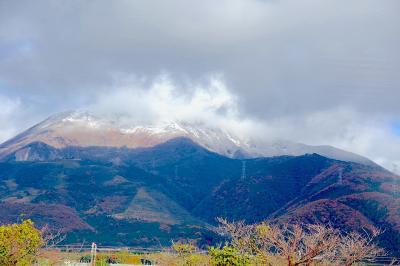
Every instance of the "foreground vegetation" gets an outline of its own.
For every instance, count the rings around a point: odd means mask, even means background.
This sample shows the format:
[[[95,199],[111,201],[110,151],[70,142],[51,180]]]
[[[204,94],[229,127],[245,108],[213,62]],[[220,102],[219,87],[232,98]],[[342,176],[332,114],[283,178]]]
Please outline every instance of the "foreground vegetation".
[[[20,224],[16,224],[6,225],[0,227],[0,265],[5,266],[20,266],[31,265],[36,259],[39,253],[40,249],[44,243],[43,238],[39,230],[36,229],[33,224],[31,220],[26,220]]]
[[[375,230],[363,233],[353,232],[345,234],[328,226],[318,225],[269,225],[265,223],[250,225],[241,222],[231,223],[223,219],[219,219],[220,225],[218,232],[228,240],[224,244],[216,247],[209,247],[207,251],[201,252],[194,243],[182,241],[173,243],[172,247],[164,252],[156,254],[131,254],[127,252],[107,253],[97,253],[95,265],[102,266],[118,263],[135,265],[153,262],[158,265],[179,266],[223,266],[280,265],[294,266],[329,265],[342,265],[347,266],[354,265],[367,258],[373,258],[385,252],[374,244],[374,239],[379,235],[379,231]],[[65,265],[68,261],[85,262],[91,262],[91,255],[79,253],[65,253],[48,249],[50,243],[54,243],[55,236],[44,229],[40,230],[35,227],[32,221],[27,220],[19,224],[4,225],[0,227],[0,265],[8,266],[49,265]]]

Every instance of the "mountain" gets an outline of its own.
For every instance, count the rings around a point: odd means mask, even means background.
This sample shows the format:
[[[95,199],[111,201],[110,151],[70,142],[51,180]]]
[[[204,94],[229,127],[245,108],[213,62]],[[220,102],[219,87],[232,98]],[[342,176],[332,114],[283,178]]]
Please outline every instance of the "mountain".
[[[205,149],[187,138],[176,138],[149,148],[73,147],[55,148],[43,143],[31,143],[28,147],[35,156],[29,161],[17,161],[15,155],[0,163],[0,197],[3,223],[18,220],[22,212],[40,225],[47,223],[55,227],[63,228],[68,235],[68,242],[96,241],[100,244],[147,246],[168,245],[171,239],[194,238],[203,244],[218,240],[212,230],[216,217],[225,217],[231,220],[245,220],[250,223],[268,219],[273,222],[282,221],[328,222],[344,230],[378,227],[386,230],[380,241],[388,250],[395,252],[400,243],[400,230],[399,177],[380,167],[330,159],[316,154],[297,156],[285,156],[240,160],[223,156]],[[243,161],[246,168],[243,176]]]
[[[217,128],[207,126],[199,123],[195,124],[182,121],[165,121],[157,123],[150,123],[142,125],[132,124],[119,119],[111,121],[94,115],[85,111],[75,111],[57,114],[36,125],[8,141],[0,145],[0,159],[20,149],[17,155],[18,160],[29,160],[30,156],[29,149],[21,150],[22,147],[35,142],[43,142],[55,148],[62,148],[71,146],[82,147],[96,146],[101,147],[125,147],[129,148],[150,147],[178,137],[186,137],[203,147],[209,150],[231,158],[247,158],[266,157],[284,155],[299,155],[315,153],[334,159],[373,165],[373,162],[361,156],[329,146],[313,146],[281,140],[245,140],[238,137],[233,133]]]
[[[157,246],[170,244],[170,240],[184,238],[195,239],[201,245],[218,242],[219,238],[213,231],[217,217],[225,217],[231,220],[244,220],[251,223],[267,219],[271,222],[286,222],[329,223],[343,230],[369,230],[376,226],[384,231],[379,241],[390,252],[399,254],[400,238],[400,177],[374,164],[359,163],[347,160],[337,160],[313,153],[296,156],[289,155],[252,158],[238,158],[214,151],[201,145],[196,139],[178,135],[169,137],[164,133],[153,139],[148,136],[146,146],[115,145],[120,133],[99,135],[98,128],[105,132],[104,126],[85,119],[82,131],[89,130],[87,125],[93,125],[95,134],[90,136],[71,138],[77,132],[76,123],[58,118],[38,125],[2,145],[2,158],[0,162],[0,224],[20,220],[22,215],[32,219],[40,226],[46,224],[62,229],[67,236],[66,242],[71,243],[94,241],[101,245]],[[126,139],[138,142],[138,138],[127,135]],[[157,137],[160,143],[149,145]],[[83,144],[85,139],[90,139],[90,145]],[[113,145],[97,145],[102,141]]]

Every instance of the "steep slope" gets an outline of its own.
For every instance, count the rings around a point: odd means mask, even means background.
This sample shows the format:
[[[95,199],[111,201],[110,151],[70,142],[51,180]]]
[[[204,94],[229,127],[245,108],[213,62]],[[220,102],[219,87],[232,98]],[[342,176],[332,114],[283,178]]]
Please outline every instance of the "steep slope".
[[[118,120],[112,121],[97,117],[88,112],[80,111],[75,111],[54,115],[8,141],[0,145],[0,160],[6,157],[33,142],[42,142],[55,148],[74,147],[126,147],[130,148],[151,147],[177,137],[186,137],[205,148],[209,150],[231,158],[249,158],[285,155],[292,155],[296,156],[311,153],[316,153],[330,158],[373,165],[371,161],[361,156],[329,146],[313,146],[281,140],[245,140],[235,136],[234,132],[229,132],[220,128],[210,127],[204,124],[194,124],[183,121],[168,121],[139,125],[122,122]],[[30,160],[30,149],[24,149],[16,157],[21,160]]]
[[[282,157],[263,158],[250,160],[246,160],[246,174],[245,178],[240,177],[228,179],[223,182],[217,187],[198,205],[194,211],[198,215],[202,215],[207,217],[208,221],[215,221],[215,217],[222,216],[226,217],[231,220],[239,220],[244,219],[248,222],[257,222],[265,219],[272,213],[280,208],[293,199],[294,195],[299,195],[302,189],[307,183],[311,179],[322,172],[331,165],[333,161],[318,155],[314,154],[297,157],[286,156]],[[229,206],[237,206],[233,209]]]
[[[68,112],[55,115],[38,124],[10,140],[0,145],[0,158],[4,157],[9,154],[33,142],[42,142],[56,148],[61,148],[70,146],[81,147],[99,146],[102,147],[126,147],[130,148],[145,147],[151,147],[177,137],[187,137],[204,147],[212,151],[228,156],[233,157],[236,153],[247,154],[242,148],[240,141],[219,129],[203,127],[202,125],[191,125],[185,122],[165,121],[158,124],[136,125],[123,125],[118,122],[99,118],[87,112]]]
[[[60,157],[54,160],[35,162],[20,162],[11,160],[0,164],[0,200],[4,206],[22,206],[18,208],[4,208],[2,223],[19,220],[21,212],[41,225],[50,221],[53,226],[63,228],[70,228],[68,242],[80,242],[84,240],[96,241],[104,245],[138,245],[143,246],[164,244],[169,245],[170,239],[182,237],[189,238],[196,236],[202,240],[209,239],[213,233],[208,230],[208,225],[199,219],[194,217],[183,207],[174,198],[190,194],[161,177],[145,171],[131,163],[127,163],[116,166],[107,160],[73,159],[64,159]],[[60,219],[56,217],[67,216],[77,222],[71,223],[69,219]],[[34,208],[34,212],[26,211],[28,207],[42,206],[42,208]],[[52,210],[51,206],[61,206]],[[35,147],[44,147],[43,143]],[[62,150],[58,150],[58,154],[62,154]],[[60,208],[66,205],[70,208]],[[76,212],[76,217],[71,215]]]
[[[153,190],[149,190],[141,186],[132,200],[124,211],[113,216],[117,219],[136,220],[150,222],[155,222],[170,225],[180,224],[191,221],[196,224],[195,219],[184,209],[162,193]]]
[[[84,241],[96,241],[102,244],[147,245],[170,244],[170,239],[195,237],[204,242],[213,241],[215,236],[210,230],[209,224],[216,224],[215,218],[221,216],[233,220],[243,220],[254,222],[268,219],[273,222],[282,221],[328,222],[344,230],[377,227],[385,230],[380,243],[393,252],[400,244],[399,177],[380,167],[334,160],[315,154],[250,159],[242,160],[229,158],[209,151],[190,139],[180,137],[152,147],[134,149],[109,147],[72,147],[56,148],[40,142],[32,143],[20,150],[29,149],[29,160],[18,161],[17,151],[9,156],[0,165],[0,201],[4,204],[23,204],[27,206],[66,206],[71,209],[59,208],[61,213],[76,213],[73,224],[78,225],[69,231],[69,242]],[[35,213],[26,214],[41,224],[47,221],[62,227],[58,222],[63,215],[51,212],[45,212],[45,208],[37,208]],[[19,219],[16,212],[7,207],[3,216],[10,220]],[[24,152],[22,158],[27,158]]]
[[[196,215],[205,217],[209,222],[215,221],[215,217],[226,217],[231,220],[245,220],[250,223],[257,222],[267,219],[273,222],[293,222],[330,224],[343,230],[369,230],[373,228],[380,228],[384,232],[379,241],[391,252],[399,252],[398,248],[400,244],[400,212],[399,177],[379,167],[367,166],[358,164],[333,160],[314,154],[296,157],[283,157],[246,160],[246,177],[228,180],[220,185],[193,210]]]

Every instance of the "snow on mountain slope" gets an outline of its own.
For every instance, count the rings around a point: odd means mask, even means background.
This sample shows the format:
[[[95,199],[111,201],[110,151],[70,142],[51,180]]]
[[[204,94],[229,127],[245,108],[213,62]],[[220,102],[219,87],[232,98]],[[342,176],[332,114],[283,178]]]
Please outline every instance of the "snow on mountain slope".
[[[130,148],[145,147],[150,147],[164,142],[177,137],[187,137],[210,150],[233,158],[235,151],[240,150],[242,145],[239,140],[220,130],[216,129],[204,128],[187,124],[182,122],[166,121],[156,125],[152,124],[147,125],[121,126],[118,122],[105,120],[94,116],[87,112],[68,112],[53,116],[40,123],[1,145],[0,146],[0,158],[30,143],[37,141],[43,142],[54,147],[59,148],[69,146],[96,146],[119,147],[125,146]]]
[[[43,142],[51,146],[58,148],[69,146],[78,146],[85,147],[92,146],[121,147],[125,146],[130,148],[149,147],[156,145],[177,137],[186,137],[211,151],[233,158],[245,157],[246,158],[283,155],[300,155],[310,153],[316,153],[331,158],[346,161],[351,161],[366,164],[373,164],[373,162],[361,156],[329,146],[313,146],[281,140],[276,141],[266,140],[260,141],[244,140],[222,129],[208,127],[203,124],[192,124],[180,121],[165,121],[157,124],[137,125],[129,125],[123,124],[119,121],[112,121],[94,116],[88,112],[79,111],[61,113],[50,117],[42,122],[0,145],[0,159],[33,142]]]

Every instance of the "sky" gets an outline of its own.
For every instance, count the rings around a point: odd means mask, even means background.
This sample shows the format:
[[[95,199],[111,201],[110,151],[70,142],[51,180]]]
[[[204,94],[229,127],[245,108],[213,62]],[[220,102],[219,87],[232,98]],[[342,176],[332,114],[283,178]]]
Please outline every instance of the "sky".
[[[150,0],[80,1],[76,0],[44,1],[0,1],[0,143],[49,116],[62,111],[86,108],[105,116],[117,116],[136,123],[166,119],[175,119],[201,121],[229,128],[243,135],[256,135],[269,139],[278,138],[314,145],[331,145],[363,155],[376,161],[390,170],[400,172],[400,0],[248,0],[158,1]]]

